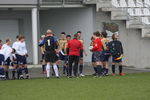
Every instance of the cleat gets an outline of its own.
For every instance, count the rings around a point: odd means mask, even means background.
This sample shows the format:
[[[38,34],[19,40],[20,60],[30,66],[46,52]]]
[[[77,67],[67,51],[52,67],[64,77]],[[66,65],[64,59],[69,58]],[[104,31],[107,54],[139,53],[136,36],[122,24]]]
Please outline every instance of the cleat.
[[[24,79],[23,76],[24,75],[20,75],[19,79]]]
[[[112,76],[116,76],[116,74],[114,73],[112,73]]]
[[[124,76],[126,74],[124,73],[119,73],[120,76]]]
[[[29,79],[29,75],[28,76],[27,74],[26,79]]]
[[[105,73],[105,76],[109,76],[108,72],[106,75]]]
[[[82,74],[82,73],[78,76],[82,77],[86,76]]]

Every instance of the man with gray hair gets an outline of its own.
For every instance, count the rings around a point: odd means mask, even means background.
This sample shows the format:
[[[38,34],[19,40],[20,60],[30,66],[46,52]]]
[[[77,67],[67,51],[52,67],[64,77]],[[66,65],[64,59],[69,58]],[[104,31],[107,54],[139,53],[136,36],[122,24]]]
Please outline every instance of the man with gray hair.
[[[54,65],[53,66],[56,77],[59,78],[59,73],[58,68],[56,63],[58,59],[57,54],[56,56],[57,50],[57,43],[54,38],[53,35],[53,34],[52,30],[49,30],[48,28],[46,36],[40,45],[41,46],[43,46],[44,44],[45,48],[45,57],[46,67],[47,77],[49,80],[50,74],[50,64]]]

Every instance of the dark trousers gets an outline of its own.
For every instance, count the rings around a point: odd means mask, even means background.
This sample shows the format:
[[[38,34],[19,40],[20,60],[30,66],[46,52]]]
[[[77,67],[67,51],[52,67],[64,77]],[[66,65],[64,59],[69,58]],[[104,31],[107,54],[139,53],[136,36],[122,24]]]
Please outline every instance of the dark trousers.
[[[73,66],[73,70],[74,76],[77,76],[78,70],[79,56],[69,56],[69,76],[72,76],[72,66]],[[74,67],[73,64],[73,62],[74,63]]]

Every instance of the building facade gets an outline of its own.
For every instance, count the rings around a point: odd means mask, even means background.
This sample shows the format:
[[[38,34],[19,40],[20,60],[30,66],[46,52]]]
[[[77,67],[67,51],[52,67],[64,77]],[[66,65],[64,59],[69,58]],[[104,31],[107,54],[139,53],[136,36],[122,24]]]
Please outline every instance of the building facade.
[[[38,47],[38,40],[43,33],[44,35],[47,29],[52,29],[56,36],[60,37],[59,36],[62,31],[72,35],[78,31],[82,31],[82,37],[83,37],[88,55],[85,59],[85,62],[91,62],[91,54],[88,49],[90,42],[90,38],[93,32],[97,30],[102,31],[105,29],[103,23],[114,23],[118,25],[119,29],[118,33],[120,34],[120,39],[123,43],[124,49],[124,60],[123,64],[127,66],[132,66],[140,68],[150,67],[150,55],[149,51],[150,49],[149,42],[150,42],[148,33],[150,32],[147,28],[143,28],[143,23],[140,27],[140,24],[136,25],[130,25],[138,22],[134,20],[129,20],[127,10],[128,12],[128,7],[122,8],[126,5],[123,5],[119,8],[121,5],[118,7],[114,6],[116,0],[0,0],[0,39],[4,40],[7,38],[11,38],[14,42],[16,35],[21,34],[25,35],[26,39],[27,47],[29,54],[28,63],[38,64],[41,57],[40,51]],[[120,0],[126,2],[129,0]],[[136,5],[136,0],[134,0],[134,1]]]

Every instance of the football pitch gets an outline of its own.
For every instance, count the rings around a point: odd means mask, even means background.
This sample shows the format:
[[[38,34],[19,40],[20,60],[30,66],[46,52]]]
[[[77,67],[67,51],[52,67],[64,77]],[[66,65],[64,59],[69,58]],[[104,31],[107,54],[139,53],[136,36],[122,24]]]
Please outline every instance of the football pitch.
[[[82,78],[66,78],[66,77],[58,79],[56,78],[47,79],[43,78],[38,78],[26,80],[14,80],[0,81],[0,100],[150,100],[150,75],[149,71],[144,73],[136,73],[128,74],[125,76],[109,76],[101,78],[95,78],[91,76],[87,76]]]

